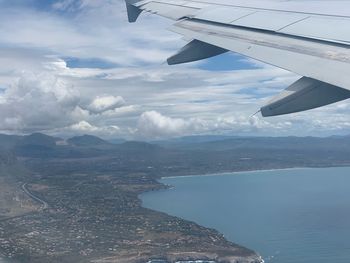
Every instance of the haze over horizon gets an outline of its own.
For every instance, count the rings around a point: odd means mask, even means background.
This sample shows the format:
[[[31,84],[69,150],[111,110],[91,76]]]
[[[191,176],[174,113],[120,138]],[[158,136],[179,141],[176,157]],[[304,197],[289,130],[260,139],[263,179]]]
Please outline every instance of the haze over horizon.
[[[350,125],[350,102],[346,101],[308,112],[265,119],[258,115],[251,117],[270,97],[285,88],[299,77],[293,74],[231,53],[205,61],[185,65],[170,67],[162,63],[185,44],[181,37],[165,30],[171,23],[165,19],[143,14],[139,22],[132,26],[127,23],[124,1],[110,0],[103,3],[89,0],[20,0],[10,1],[0,0],[0,52],[2,59],[0,71],[0,133],[26,134],[36,132],[66,137],[78,134],[91,134],[107,138],[121,138],[147,140],[205,134],[256,136],[320,136],[348,134]]]

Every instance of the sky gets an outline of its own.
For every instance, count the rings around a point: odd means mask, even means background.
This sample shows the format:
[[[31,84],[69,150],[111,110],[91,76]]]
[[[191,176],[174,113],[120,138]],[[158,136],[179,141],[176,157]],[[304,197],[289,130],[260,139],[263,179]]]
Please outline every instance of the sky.
[[[300,77],[294,74],[241,56],[232,52],[208,60],[177,66],[167,66],[164,61],[187,43],[180,36],[167,30],[172,21],[153,15],[143,13],[136,24],[128,24],[124,1],[118,0],[0,0],[0,133],[15,134],[25,134],[40,132],[65,137],[82,134],[90,134],[108,138],[121,138],[137,140],[151,140],[193,135],[290,136],[324,136],[350,133],[350,102],[346,101],[311,111],[272,118],[264,118],[259,115],[251,116],[264,104]]]

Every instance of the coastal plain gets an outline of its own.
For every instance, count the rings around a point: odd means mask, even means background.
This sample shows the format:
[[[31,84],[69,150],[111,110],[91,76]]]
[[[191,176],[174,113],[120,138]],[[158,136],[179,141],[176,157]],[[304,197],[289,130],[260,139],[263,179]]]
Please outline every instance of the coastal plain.
[[[114,144],[92,136],[81,136],[65,140],[40,134],[34,134],[27,136],[0,136],[1,159],[0,179],[2,183],[1,199],[6,201],[0,202],[0,253],[12,262],[93,262],[97,263],[108,262],[134,263],[160,259],[170,262],[189,260],[211,260],[224,263],[257,263],[263,261],[255,252],[226,240],[222,234],[215,230],[203,227],[195,223],[142,207],[139,195],[148,191],[154,191],[168,188],[158,182],[159,178],[166,176],[179,176],[189,174],[197,174],[308,166],[319,167],[349,165],[350,161],[344,154],[350,147],[346,147],[347,138],[315,138],[307,140],[309,147],[304,147],[306,141],[300,138],[276,138],[226,138],[219,140],[190,143],[185,139],[181,141],[162,141],[150,143],[138,142],[122,142]],[[330,140],[337,140],[339,147],[329,149]]]

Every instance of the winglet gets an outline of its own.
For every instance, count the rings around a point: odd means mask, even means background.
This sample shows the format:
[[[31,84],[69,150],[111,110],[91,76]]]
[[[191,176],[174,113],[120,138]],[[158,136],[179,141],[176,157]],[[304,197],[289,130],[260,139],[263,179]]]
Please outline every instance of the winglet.
[[[135,0],[125,0],[126,4],[127,11],[128,17],[128,21],[131,23],[136,22],[137,18],[138,18],[142,11],[142,10],[137,7],[133,5],[135,3],[139,1]]]

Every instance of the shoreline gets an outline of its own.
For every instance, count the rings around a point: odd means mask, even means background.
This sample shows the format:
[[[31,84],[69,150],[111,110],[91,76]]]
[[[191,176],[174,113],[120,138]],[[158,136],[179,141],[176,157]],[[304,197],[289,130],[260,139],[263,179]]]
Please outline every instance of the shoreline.
[[[258,253],[256,251],[242,246],[242,248],[252,251],[252,255],[240,257],[241,256],[225,257],[221,258],[216,256],[218,258],[211,258],[210,253],[206,254],[200,259],[195,259],[190,257],[189,259],[181,258],[176,259],[176,262],[184,262],[182,263],[191,262],[227,262],[236,263],[240,262],[245,263],[265,263],[264,258]],[[170,190],[170,186],[160,182],[161,179],[172,178],[178,178],[204,176],[209,176],[228,175],[233,173],[227,172],[223,173],[202,175],[175,176],[161,177],[156,180],[159,184],[157,188],[158,189],[142,191],[137,197],[141,202],[141,207],[159,213],[164,213],[158,210],[148,208],[143,205],[142,195],[156,191],[156,192],[164,190]],[[235,246],[241,247],[241,245],[232,242],[225,238],[223,234],[222,235],[225,240]],[[169,216],[177,218],[184,221],[189,221],[180,217],[169,215]],[[300,169],[298,168],[287,168],[283,169],[272,169],[275,170]],[[153,263],[152,259],[148,259],[147,263]],[[267,170],[257,170],[254,172],[265,171],[269,171]],[[209,228],[203,226],[204,228],[209,229]],[[199,223],[193,222],[197,225]],[[242,171],[245,172],[251,172],[249,171]],[[242,173],[237,171],[236,173]],[[186,255],[186,252],[182,253]],[[160,186],[165,186],[163,187]],[[195,252],[190,252],[193,253]]]
[[[185,178],[206,177],[227,176],[234,175],[247,174],[251,173],[254,174],[268,172],[285,171],[304,170],[321,169],[325,169],[339,167],[339,168],[346,167],[350,167],[348,166],[327,166],[323,167],[295,167],[285,168],[267,169],[249,170],[243,171],[225,172],[219,173],[197,174],[188,175],[176,176],[165,176],[159,177],[161,178],[157,180],[161,185],[165,186],[165,190],[164,188],[158,189],[155,191],[169,190],[173,187],[162,182],[161,181],[161,180],[166,179]],[[253,251],[259,259],[261,263],[265,263],[264,259],[260,254],[255,251]],[[142,195],[149,193],[150,193],[150,191],[146,191],[142,193],[137,197],[142,201],[141,207],[147,208],[143,206]],[[157,210],[156,210],[151,210],[158,212],[162,212]],[[187,219],[179,218],[182,220],[186,220]]]
[[[350,166],[326,166],[322,167],[295,167],[285,168],[267,169],[247,170],[228,172],[211,173],[205,174],[192,174],[188,175],[172,176],[163,176],[158,180],[168,179],[183,178],[204,177],[225,176],[241,174],[256,173],[270,172],[281,171],[286,171],[301,170],[306,169],[304,170],[311,169],[318,169],[337,168],[350,167]]]
[[[216,173],[200,174],[195,174],[176,176],[164,176],[160,177],[160,180],[167,179],[183,178],[202,177],[227,176],[241,174],[254,173],[258,173],[278,171],[286,171],[293,170],[308,169],[327,168],[331,168],[331,166],[329,167],[298,167],[284,168],[268,169],[248,170],[243,171],[223,172]]]

